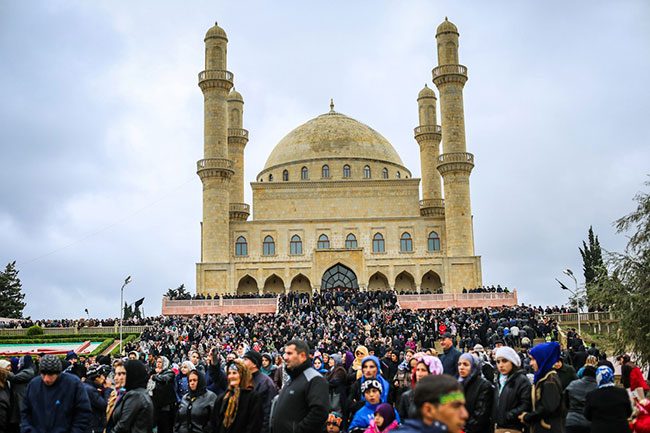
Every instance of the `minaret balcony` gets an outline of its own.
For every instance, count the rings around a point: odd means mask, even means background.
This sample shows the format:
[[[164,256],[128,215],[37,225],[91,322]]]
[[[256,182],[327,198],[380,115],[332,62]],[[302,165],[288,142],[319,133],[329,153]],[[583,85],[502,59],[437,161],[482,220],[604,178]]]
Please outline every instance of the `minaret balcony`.
[[[210,88],[221,88],[229,90],[233,87],[233,82],[234,76],[232,72],[225,70],[204,70],[198,74],[199,87],[203,90]]]
[[[414,128],[414,135],[415,139],[419,142],[422,140],[440,140],[441,136],[442,130],[440,125],[422,125]]]
[[[197,161],[197,173],[201,179],[208,177],[217,177],[230,178],[234,174],[233,161],[225,158],[208,158]]]
[[[463,65],[457,64],[447,64],[435,67],[432,71],[434,84],[437,86],[449,82],[459,82],[463,84],[468,80],[467,71],[467,67]]]
[[[438,163],[437,168],[441,175],[450,172],[460,171],[471,172],[474,166],[474,155],[466,152],[455,152],[453,153],[447,153],[441,154],[438,158]]]
[[[420,200],[419,204],[420,206],[420,212],[421,216],[445,216],[444,199],[426,199],[424,200]]]
[[[228,137],[240,137],[248,139],[249,132],[245,129],[239,128],[228,128]]]
[[[229,208],[229,216],[231,221],[246,221],[250,214],[250,206],[245,203],[230,203]]]

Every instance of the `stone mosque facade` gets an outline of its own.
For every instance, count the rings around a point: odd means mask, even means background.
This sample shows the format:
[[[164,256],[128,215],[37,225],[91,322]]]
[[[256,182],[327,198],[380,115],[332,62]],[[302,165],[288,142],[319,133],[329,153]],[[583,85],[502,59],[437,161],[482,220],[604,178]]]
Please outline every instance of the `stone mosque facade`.
[[[475,158],[466,150],[463,98],[463,89],[467,79],[467,68],[458,62],[459,33],[455,25],[445,19],[436,32],[438,64],[433,70],[433,83],[438,89],[441,119],[437,121],[437,93],[426,85],[417,96],[417,113],[414,106],[414,138],[419,147],[422,179],[414,178],[392,145],[379,133],[367,125],[335,110],[332,102],[328,111],[291,130],[272,150],[263,169],[252,183],[253,216],[244,200],[244,150],[250,136],[243,123],[243,97],[233,86],[233,74],[227,70],[227,35],[216,23],[205,35],[205,70],[199,73],[199,86],[204,96],[204,156],[197,163],[197,172],[203,184],[203,219],[201,225],[201,259],[197,266],[197,293],[211,296],[224,294],[306,292],[342,287],[364,290],[393,288],[399,291],[456,293],[482,284],[480,256],[475,255],[469,181]]]

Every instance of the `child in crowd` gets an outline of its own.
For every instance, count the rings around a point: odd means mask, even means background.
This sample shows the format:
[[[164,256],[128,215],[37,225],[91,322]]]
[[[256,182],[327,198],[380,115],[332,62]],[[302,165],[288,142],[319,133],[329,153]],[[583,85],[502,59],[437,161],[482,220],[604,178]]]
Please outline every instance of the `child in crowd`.
[[[370,420],[369,426],[364,433],[386,433],[398,427],[395,411],[391,405],[387,403],[380,404],[375,410],[374,417],[375,418]]]
[[[370,379],[364,381],[361,385],[361,392],[365,401],[364,406],[357,411],[349,427],[349,432],[360,431],[365,431],[370,425],[371,420],[375,420],[375,412],[381,402],[381,395],[383,391],[382,383],[376,379]],[[396,411],[391,407],[394,417],[399,424],[399,417]]]
[[[331,411],[329,415],[326,424],[326,433],[341,433],[342,415],[335,411]]]

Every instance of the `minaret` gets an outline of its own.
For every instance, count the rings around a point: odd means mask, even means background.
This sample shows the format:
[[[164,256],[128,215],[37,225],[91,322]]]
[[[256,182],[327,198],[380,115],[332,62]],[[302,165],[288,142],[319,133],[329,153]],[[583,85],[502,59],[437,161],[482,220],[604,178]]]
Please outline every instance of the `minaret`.
[[[250,213],[250,209],[248,204],[244,203],[244,149],[248,141],[248,131],[243,128],[243,108],[244,102],[241,94],[233,88],[227,98],[228,112],[228,157],[233,161],[234,167],[234,173],[231,184],[230,193],[230,221],[246,221]]]
[[[474,156],[466,151],[463,99],[463,87],[467,80],[467,68],[458,62],[458,42],[459,34],[456,26],[446,19],[438,28],[436,33],[439,66],[433,69],[433,82],[438,88],[440,96],[443,152],[439,157],[437,168],[443,178],[444,186],[446,237],[446,249],[448,257],[474,256],[474,249],[469,180],[470,174],[474,166]]]
[[[420,147],[420,151],[422,186],[422,200],[420,204],[420,211],[422,216],[444,216],[444,203],[442,199],[441,182],[440,174],[436,168],[440,152],[441,128],[436,121],[436,99],[435,92],[426,85],[418,94],[419,126],[414,129],[415,138]]]
[[[199,73],[199,85],[204,95],[204,159],[197,161],[197,172],[203,185],[202,257],[197,274],[197,293],[214,293],[215,289],[227,287],[227,272],[216,270],[202,273],[201,266],[219,263],[228,263],[230,255],[229,234],[229,208],[230,182],[234,172],[233,163],[228,157],[228,125],[227,96],[233,85],[233,74],[226,70],[227,38],[225,31],[216,24],[208,30],[204,40],[206,45],[205,70]]]

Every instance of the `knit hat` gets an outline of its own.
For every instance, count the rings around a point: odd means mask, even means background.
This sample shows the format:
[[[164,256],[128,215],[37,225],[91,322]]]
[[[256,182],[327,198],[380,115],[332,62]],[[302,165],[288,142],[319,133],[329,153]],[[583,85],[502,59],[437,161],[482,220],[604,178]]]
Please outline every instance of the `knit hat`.
[[[370,389],[375,389],[379,391],[381,394],[383,391],[383,387],[380,381],[376,379],[370,379],[372,380],[367,380],[362,383],[361,386],[361,394],[363,394]]]
[[[476,344],[473,349],[474,351],[479,352],[484,352],[484,347],[480,344]]]
[[[78,358],[77,354],[73,351],[68,351],[66,355],[65,360],[68,361],[71,359],[76,359]]]
[[[381,428],[384,429],[388,426],[395,421],[396,417],[395,416],[395,412],[391,404],[385,403],[381,403],[383,404],[378,405],[375,410],[375,414],[379,414],[385,420]]]
[[[509,361],[517,367],[521,367],[521,359],[517,353],[511,347],[507,346],[503,346],[495,349],[495,359],[503,358]]]
[[[329,413],[327,420],[327,424],[332,424],[340,427],[342,423],[342,415],[335,411],[333,411]]]
[[[258,369],[261,368],[262,364],[262,356],[258,351],[252,350],[250,350],[244,354],[243,358],[248,359],[254,363]]]
[[[61,360],[57,357],[53,355],[45,355],[41,358],[40,365],[40,373],[45,374],[60,374],[62,370]]]

